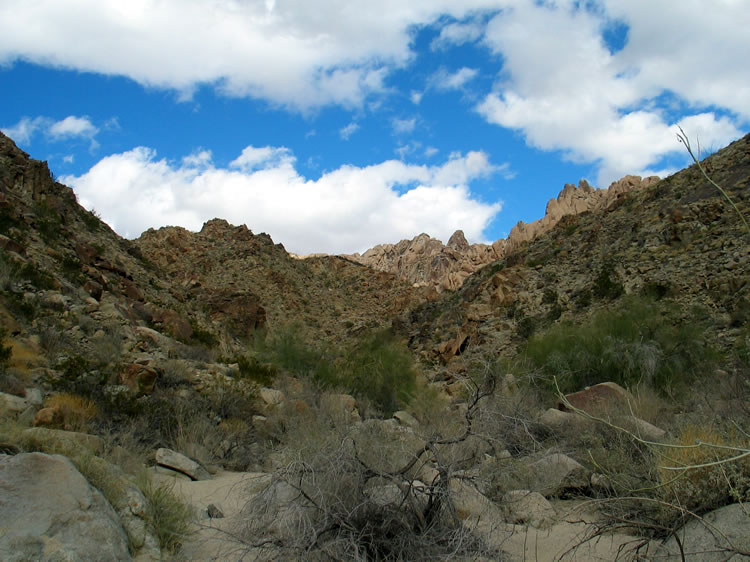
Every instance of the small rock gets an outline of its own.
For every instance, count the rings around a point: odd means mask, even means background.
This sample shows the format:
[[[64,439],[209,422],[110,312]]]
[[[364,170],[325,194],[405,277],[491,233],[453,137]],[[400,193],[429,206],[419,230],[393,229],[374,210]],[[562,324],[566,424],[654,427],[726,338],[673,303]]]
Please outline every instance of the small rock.
[[[147,366],[136,364],[130,364],[125,366],[120,375],[121,382],[129,387],[136,395],[140,396],[150,394],[153,392],[158,375],[156,370]]]
[[[0,412],[6,412],[19,413],[24,411],[29,405],[28,401],[24,398],[12,394],[0,393]]]
[[[555,408],[550,408],[539,418],[539,422],[552,428],[558,428],[567,426],[567,425],[576,421],[576,415],[569,412],[565,412]]]
[[[266,405],[271,406],[276,406],[282,403],[285,398],[284,394],[280,391],[275,389],[269,388],[262,388],[259,393],[260,397]]]
[[[657,441],[661,439],[666,435],[666,431],[653,425],[646,421],[631,415],[626,416],[624,425],[630,429],[632,429],[637,435],[643,439],[651,441]]]
[[[610,408],[614,406],[626,404],[628,400],[632,400],[632,395],[626,390],[619,385],[613,382],[605,382],[588,387],[581,391],[566,395],[565,397],[572,406],[590,413],[598,410]],[[567,410],[567,406],[561,402],[558,409]]]
[[[556,513],[550,502],[539,493],[527,490],[514,490],[505,494],[502,499],[502,503],[507,521],[514,524],[527,524],[533,527],[540,528],[546,528],[553,524],[556,518]]]
[[[224,518],[224,513],[213,503],[208,505],[207,510],[208,517],[212,519],[217,519]]]
[[[65,421],[63,412],[59,406],[51,406],[53,407],[43,408],[37,412],[33,422],[34,427],[63,428]]]
[[[413,428],[417,429],[420,425],[417,419],[409,413],[405,411],[398,411],[393,414],[393,418],[397,420],[399,424]]]

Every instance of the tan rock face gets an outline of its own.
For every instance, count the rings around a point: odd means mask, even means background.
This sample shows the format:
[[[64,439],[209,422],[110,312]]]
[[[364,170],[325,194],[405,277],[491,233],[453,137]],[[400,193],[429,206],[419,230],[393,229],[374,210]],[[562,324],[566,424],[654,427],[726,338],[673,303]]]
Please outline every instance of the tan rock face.
[[[403,240],[396,244],[385,244],[374,247],[361,255],[355,254],[346,257],[380,271],[394,273],[404,280],[416,286],[435,286],[439,291],[454,290],[461,286],[466,278],[484,264],[500,259],[502,244],[469,244],[462,231],[458,230],[450,238],[447,245],[423,233],[411,240]]]
[[[418,286],[435,286],[439,291],[459,289],[468,276],[487,264],[503,258],[510,252],[550,230],[565,217],[591,211],[605,209],[616,202],[623,194],[655,183],[659,178],[654,176],[642,179],[638,176],[627,176],[610,185],[609,189],[595,189],[582,179],[577,187],[567,183],[557,197],[549,201],[543,218],[528,224],[520,222],[512,229],[507,239],[501,239],[491,244],[469,244],[461,230],[455,231],[446,245],[424,233],[411,240],[403,240],[399,243],[378,245],[362,254],[353,254],[346,257],[380,271],[394,273],[404,280]]]

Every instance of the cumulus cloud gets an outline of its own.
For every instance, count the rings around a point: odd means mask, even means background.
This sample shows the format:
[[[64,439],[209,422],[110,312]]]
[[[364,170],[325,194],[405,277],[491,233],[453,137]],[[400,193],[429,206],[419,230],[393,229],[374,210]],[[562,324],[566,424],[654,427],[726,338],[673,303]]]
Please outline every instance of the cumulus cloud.
[[[39,116],[34,118],[24,117],[15,125],[2,129],[4,133],[18,142],[25,144],[30,143],[34,135],[38,132],[45,134],[50,140],[58,141],[75,138],[82,138],[90,140],[92,149],[99,145],[94,139],[100,130],[90,121],[89,116],[76,116],[72,115],[58,121],[44,116]]]
[[[79,137],[92,138],[100,131],[91,122],[88,117],[68,116],[62,120],[51,124],[48,130],[49,135],[55,139],[59,139],[68,137]]]
[[[314,2],[251,2],[231,0],[164,0],[158,1],[76,0],[73,5],[55,0],[0,4],[0,65],[20,59],[41,64],[128,77],[144,85],[173,89],[188,97],[198,86],[208,84],[229,95],[259,98],[301,110],[332,104],[358,108],[369,95],[382,91],[388,72],[413,60],[412,43],[414,26],[429,25],[444,16],[460,20],[479,10],[492,9],[497,0],[468,0],[458,3],[451,0],[384,0],[375,4],[369,0],[321,0]]]
[[[450,72],[446,68],[442,67],[428,80],[431,86],[438,90],[460,90],[469,82],[475,78],[478,74],[479,70],[475,68],[462,67],[454,72]]]
[[[226,168],[216,168],[204,150],[175,164],[159,158],[154,150],[143,147],[106,157],[81,176],[66,176],[61,180],[73,187],[81,203],[88,208],[95,208],[113,228],[126,237],[135,237],[148,228],[172,224],[196,230],[208,219],[222,217],[236,224],[246,224],[255,232],[269,232],[289,250],[298,253],[324,252],[335,253],[361,251],[379,243],[409,238],[425,231],[445,240],[457,229],[462,228],[471,241],[484,240],[483,231],[500,210],[501,204],[483,202],[474,198],[469,186],[474,180],[491,176],[504,167],[493,165],[484,152],[453,154],[439,166],[421,166],[390,160],[366,167],[344,166],[324,174],[317,180],[306,179],[296,170],[294,157],[286,147],[249,147]]]
[[[495,89],[476,108],[491,123],[522,131],[528,143],[545,150],[561,150],[574,161],[599,163],[599,183],[603,185],[627,173],[652,173],[665,157],[682,149],[675,141],[675,124],[685,124],[686,130],[722,145],[741,135],[740,125],[750,122],[750,85],[744,63],[750,56],[750,44],[745,37],[750,15],[750,7],[736,2],[682,3],[678,6],[641,0],[602,0],[598,10],[589,10],[570,0],[553,3],[519,2],[495,15],[487,25],[483,42],[505,61]],[[615,21],[627,27],[627,42],[622,50],[613,51],[607,44],[602,33]],[[669,104],[659,96],[669,95],[689,117],[673,117]],[[738,119],[712,110],[718,106],[736,114]]]

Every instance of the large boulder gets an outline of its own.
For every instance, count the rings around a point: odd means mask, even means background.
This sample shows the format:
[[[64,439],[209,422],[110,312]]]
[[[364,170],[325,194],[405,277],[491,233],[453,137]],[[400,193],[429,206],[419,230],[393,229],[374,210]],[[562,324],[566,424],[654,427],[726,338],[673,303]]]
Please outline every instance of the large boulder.
[[[750,511],[747,504],[732,504],[721,508],[704,515],[699,519],[692,519],[676,532],[681,544],[685,556],[681,559],[681,551],[674,536],[667,540],[664,546],[669,555],[661,558],[667,560],[683,560],[695,562],[731,561],[750,560]]]
[[[631,394],[619,385],[613,382],[605,382],[588,387],[581,391],[569,394],[565,396],[568,403],[575,408],[590,413],[596,413],[612,409],[613,408],[626,406],[633,398]],[[569,410],[568,405],[561,401],[558,406],[560,410]]]
[[[0,559],[7,561],[38,560],[130,560],[127,537],[113,508],[99,491],[92,487],[68,459],[60,455],[49,455],[41,453],[28,453],[12,456],[0,455],[0,555]]]
[[[193,480],[209,480],[211,477],[207,470],[203,468],[200,464],[179,453],[166,448],[161,448],[156,451],[155,459],[158,465],[162,466],[189,476]]]
[[[566,491],[584,489],[590,487],[590,472],[578,462],[562,453],[551,453],[528,465],[532,477],[533,489],[548,497],[563,495]]]

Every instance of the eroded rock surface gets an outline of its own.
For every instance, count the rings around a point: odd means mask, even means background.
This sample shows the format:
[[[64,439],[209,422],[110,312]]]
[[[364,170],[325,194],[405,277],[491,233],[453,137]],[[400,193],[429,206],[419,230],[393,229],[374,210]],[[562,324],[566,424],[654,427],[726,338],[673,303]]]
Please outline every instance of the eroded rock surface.
[[[63,456],[38,453],[28,453],[12,456],[0,455],[0,558],[6,561],[37,560],[130,560],[127,537],[113,508],[99,491],[92,487],[69,460]]]

